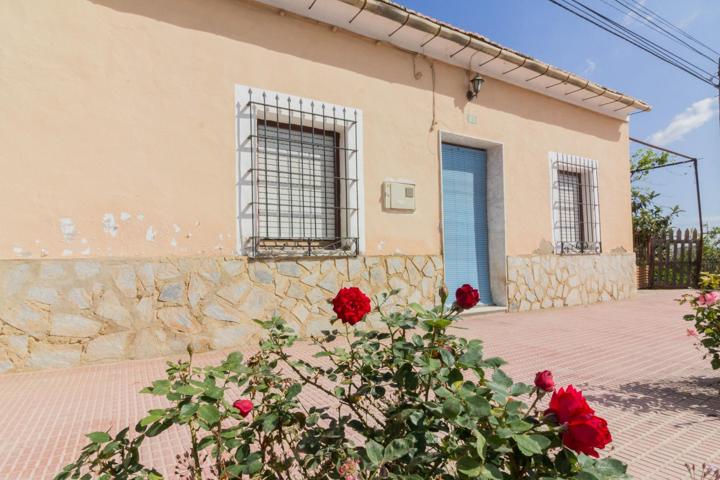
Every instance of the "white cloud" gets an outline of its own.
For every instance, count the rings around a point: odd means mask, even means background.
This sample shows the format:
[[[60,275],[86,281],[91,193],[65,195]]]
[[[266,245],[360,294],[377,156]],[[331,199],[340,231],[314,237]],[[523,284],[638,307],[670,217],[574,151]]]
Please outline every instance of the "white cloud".
[[[677,22],[677,26],[682,29],[686,28],[700,15],[700,11],[692,11],[688,16],[681,20]]]
[[[666,127],[652,134],[649,138],[649,142],[661,145],[666,145],[680,139],[686,134],[700,127],[714,117],[717,110],[717,97],[708,97],[694,103],[683,112],[676,115]]]
[[[641,17],[638,16],[638,15],[632,12],[628,12],[623,18],[622,22],[625,26],[629,26],[635,20]],[[637,0],[637,2],[635,2],[641,4],[640,5],[644,6],[646,2],[646,0]],[[641,15],[645,18],[649,18],[645,15]],[[641,8],[639,11],[642,12]]]
[[[589,58],[585,60],[586,62],[586,67],[583,71],[583,75],[588,75],[592,73],[596,70],[597,65],[595,61]]]

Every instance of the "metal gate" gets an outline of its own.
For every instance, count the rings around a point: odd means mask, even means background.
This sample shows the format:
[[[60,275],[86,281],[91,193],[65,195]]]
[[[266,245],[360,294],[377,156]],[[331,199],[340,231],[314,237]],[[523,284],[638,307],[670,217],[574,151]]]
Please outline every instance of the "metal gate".
[[[649,288],[688,288],[697,287],[701,265],[702,240],[697,230],[678,230],[670,230],[663,236],[651,239],[649,247],[648,278]]]

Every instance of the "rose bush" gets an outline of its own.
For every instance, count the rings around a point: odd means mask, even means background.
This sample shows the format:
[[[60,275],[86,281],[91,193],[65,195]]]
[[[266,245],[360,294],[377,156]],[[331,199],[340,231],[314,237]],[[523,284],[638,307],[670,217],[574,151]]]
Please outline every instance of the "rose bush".
[[[139,445],[175,425],[188,430],[188,451],[179,453],[174,477],[193,479],[338,479],[349,480],[394,479],[410,480],[513,479],[542,480],[559,479],[598,480],[627,478],[625,466],[617,460],[592,458],[611,441],[606,422],[598,417],[582,395],[572,386],[555,390],[551,372],[542,371],[534,386],[513,382],[502,369],[502,359],[484,357],[482,341],[453,335],[458,313],[477,304],[476,292],[461,286],[450,306],[444,289],[440,293],[441,303],[430,310],[415,304],[404,310],[387,307],[388,294],[376,297],[374,309],[382,328],[371,328],[367,319],[369,301],[359,289],[343,289],[331,303],[343,328],[329,330],[310,340],[317,350],[312,361],[292,356],[292,348],[297,339],[295,331],[280,318],[257,322],[267,331],[257,354],[247,358],[233,352],[218,366],[194,367],[191,348],[189,360],[168,364],[167,379],[158,380],[142,391],[167,398],[168,407],[151,410],[136,426],[132,436],[127,428],[112,436],[107,432],[93,432],[78,459],[57,475],[56,479],[161,479],[160,473],[140,462]],[[547,411],[539,406],[552,391]],[[301,400],[306,389],[313,401]]]
[[[685,294],[678,301],[682,304],[688,304],[693,308],[693,313],[685,315],[683,319],[694,323],[694,330],[688,329],[688,336],[697,337],[699,346],[705,350],[705,358],[710,358],[712,369],[720,369],[720,293],[716,290],[720,290],[720,274],[702,274],[700,280],[700,291],[695,294]]]

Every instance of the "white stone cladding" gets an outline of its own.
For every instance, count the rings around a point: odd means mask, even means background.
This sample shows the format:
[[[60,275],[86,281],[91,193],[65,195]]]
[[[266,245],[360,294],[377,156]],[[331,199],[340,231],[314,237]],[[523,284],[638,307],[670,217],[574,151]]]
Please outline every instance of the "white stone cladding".
[[[67,367],[82,364],[161,356],[184,352],[190,343],[197,351],[252,346],[260,333],[252,318],[268,319],[275,314],[282,316],[305,337],[326,329],[333,314],[328,302],[342,286],[357,286],[370,295],[393,289],[400,290],[392,302],[400,304],[415,302],[430,306],[443,279],[443,264],[440,256],[371,256],[347,258],[306,259],[276,261],[250,261],[245,257],[208,257],[139,259],[57,260],[0,260],[0,372]]]
[[[507,260],[507,277],[508,307],[510,311],[522,311],[556,307],[579,305],[628,298],[636,292],[635,273],[635,254],[623,252],[595,255],[557,255],[553,254],[541,255],[509,256]]]

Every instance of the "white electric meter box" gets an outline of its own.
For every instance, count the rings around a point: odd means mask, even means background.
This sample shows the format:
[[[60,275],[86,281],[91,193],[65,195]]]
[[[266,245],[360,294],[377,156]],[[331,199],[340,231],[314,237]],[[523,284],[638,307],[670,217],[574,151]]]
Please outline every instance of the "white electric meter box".
[[[384,182],[384,205],[385,209],[412,211],[415,211],[415,185],[410,183],[396,182]]]

